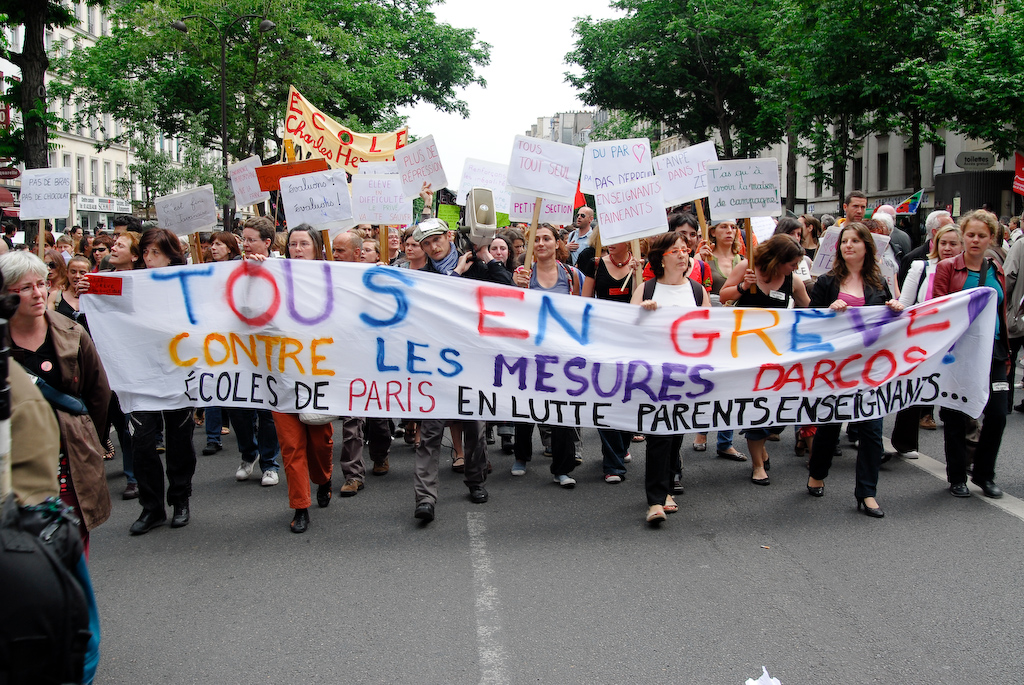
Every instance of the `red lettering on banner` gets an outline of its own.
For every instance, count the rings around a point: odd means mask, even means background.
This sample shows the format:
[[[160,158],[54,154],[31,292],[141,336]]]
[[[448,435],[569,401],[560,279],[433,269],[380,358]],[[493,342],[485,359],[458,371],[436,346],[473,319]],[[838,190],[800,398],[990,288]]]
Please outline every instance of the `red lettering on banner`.
[[[904,351],[903,357],[905,362],[913,365],[904,372],[899,375],[901,376],[905,376],[913,373],[920,364],[926,360],[928,352],[920,347],[914,346]]]
[[[839,364],[836,368],[834,376],[835,384],[841,388],[851,388],[857,385],[857,381],[846,381],[842,378],[842,374],[846,366],[850,363],[858,359],[862,358],[862,354],[855,354],[839,363]]]
[[[319,118],[321,122],[325,119],[323,115],[317,112],[312,114],[311,119],[314,126],[318,130],[324,131],[327,130],[317,119]]]
[[[377,140],[378,138],[375,134],[372,138],[371,145],[368,152],[382,152],[384,151],[377,148]]]
[[[288,111],[301,115],[305,113],[303,109],[296,104],[299,103],[303,100],[297,91],[293,91],[289,100],[289,104]]]
[[[254,327],[261,327],[271,321],[278,311],[281,301],[280,292],[273,276],[260,266],[251,266],[249,261],[243,261],[240,267],[234,270],[226,281],[226,297],[230,309],[242,322]],[[237,307],[234,299],[233,290],[236,283],[242,276],[250,276],[263,279],[269,282],[273,288],[273,298],[269,307],[262,315],[254,317],[248,317],[242,314]]]
[[[869,358],[864,367],[861,377],[864,382],[871,387],[878,387],[889,380],[896,375],[896,371],[898,367],[896,358],[892,353],[887,350],[880,350]],[[890,368],[885,377],[880,380],[876,380],[872,379],[870,374],[874,367],[875,361],[883,357],[890,364]]]
[[[785,370],[783,366],[776,364],[763,364],[760,368],[756,377],[753,391],[757,391],[772,390],[776,389],[779,384],[779,380],[783,377]],[[777,375],[777,380],[770,385],[763,387],[760,385],[763,375],[769,371],[774,371]]]
[[[939,323],[928,324],[915,328],[915,324],[920,317],[935,315],[940,313],[939,307],[929,307],[920,309],[915,308],[909,311],[910,320],[907,329],[907,336],[912,337],[920,334],[945,330],[950,327],[950,323],[947,319]]]
[[[694,319],[700,319],[707,320],[710,315],[710,310],[706,308],[702,308],[687,313],[681,316],[674,321],[671,327],[671,338],[677,354],[684,356],[701,357],[707,356],[711,352],[715,340],[722,336],[719,332],[695,332],[691,334],[693,339],[703,339],[707,341],[706,347],[702,350],[694,352],[689,352],[682,349],[679,343],[678,337],[678,333],[680,325]]]
[[[367,387],[366,383],[363,379],[357,378],[350,381],[349,394],[349,401],[348,408],[350,412],[353,408],[353,399],[356,398],[361,397],[366,393]],[[362,388],[358,393],[354,392],[354,389],[357,383],[361,384]]]
[[[804,371],[802,363],[796,363],[789,369],[780,383],[777,389],[782,390],[788,383],[799,383],[801,391],[807,391],[806,383]]]
[[[405,146],[405,140],[402,138],[407,136],[407,130],[401,130],[396,133],[396,150]]]
[[[836,363],[829,359],[825,359],[817,361],[809,385],[809,390],[813,390],[815,386],[815,381],[820,380],[831,389],[835,389],[835,386],[827,376],[836,368]],[[826,370],[821,370],[826,364],[829,368]]]
[[[420,411],[426,413],[433,411],[436,405],[435,401],[432,395],[424,391],[423,387],[426,386],[430,388],[433,384],[427,381],[423,381],[418,384],[417,389],[421,396],[429,399],[431,403],[429,408],[419,407]]]
[[[508,288],[482,286],[477,289],[477,302],[479,315],[478,320],[478,334],[485,337],[504,337],[518,339],[525,339],[529,337],[529,332],[524,329],[517,329],[485,326],[485,317],[489,316],[498,317],[505,317],[505,311],[484,309],[484,297],[504,297],[522,301],[525,296],[525,291]]]

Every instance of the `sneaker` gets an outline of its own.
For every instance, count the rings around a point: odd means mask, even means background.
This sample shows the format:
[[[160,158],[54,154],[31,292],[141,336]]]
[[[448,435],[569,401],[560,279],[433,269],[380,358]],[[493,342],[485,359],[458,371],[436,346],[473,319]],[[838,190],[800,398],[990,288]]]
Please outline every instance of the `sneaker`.
[[[605,482],[611,484],[616,484],[621,483],[623,479],[620,475],[612,474],[607,474],[603,477]]]
[[[937,425],[932,415],[926,415],[922,416],[919,422],[919,428],[926,430],[937,430]]]
[[[279,484],[279,473],[275,470],[269,470],[264,472],[261,481],[261,485],[267,487]]]
[[[203,456],[209,456],[215,454],[223,449],[222,445],[218,443],[209,442],[202,451]]]
[[[237,481],[244,481],[248,479],[254,470],[255,462],[247,462],[243,460],[237,470],[235,476]]]
[[[557,476],[554,476],[554,482],[559,484],[562,488],[571,489],[576,485],[576,481],[568,475],[561,475]]]
[[[364,486],[363,481],[352,479],[347,479],[338,491],[339,496],[346,497],[355,496],[359,490],[363,490]]]
[[[511,469],[511,476],[525,476],[527,472],[525,463],[520,461],[515,461]]]
[[[623,459],[623,462],[627,464],[632,462],[632,458],[631,453],[627,452]]]
[[[139,488],[137,482],[128,482],[125,489],[122,494],[122,499],[125,500],[137,499],[139,496]]]

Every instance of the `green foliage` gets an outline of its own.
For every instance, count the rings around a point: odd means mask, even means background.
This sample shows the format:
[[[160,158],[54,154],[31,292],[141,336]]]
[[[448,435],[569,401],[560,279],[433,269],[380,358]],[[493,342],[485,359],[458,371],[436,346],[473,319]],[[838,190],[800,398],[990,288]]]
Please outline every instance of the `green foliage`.
[[[609,140],[621,140],[635,138],[649,138],[652,154],[657,154],[661,134],[660,126],[642,121],[632,113],[615,111],[609,114],[608,120],[594,127],[591,133],[591,139],[596,141]]]

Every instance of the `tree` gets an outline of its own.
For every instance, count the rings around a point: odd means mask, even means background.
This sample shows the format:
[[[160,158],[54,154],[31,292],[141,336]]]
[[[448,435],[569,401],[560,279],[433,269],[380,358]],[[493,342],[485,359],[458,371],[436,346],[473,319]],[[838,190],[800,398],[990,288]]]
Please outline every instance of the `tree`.
[[[25,163],[27,169],[48,167],[48,152],[49,128],[56,120],[48,111],[45,78],[50,65],[44,42],[44,32],[47,27],[65,27],[75,25],[78,21],[69,4],[61,0],[0,0],[0,15],[7,15],[0,25],[6,29],[24,25],[24,41],[20,52],[11,51],[8,45],[1,46],[0,54],[18,67],[21,73],[21,81],[6,80],[10,87],[4,99],[21,113],[22,129],[10,128],[0,136],[0,153]],[[108,0],[85,0],[86,6],[104,6]]]
[[[594,127],[589,138],[596,141],[611,140],[619,140],[635,138],[648,138],[650,142],[652,155],[657,153],[660,140],[660,127],[640,120],[636,116],[625,112],[611,112],[606,121]]]
[[[581,98],[588,104],[624,111],[643,120],[662,123],[668,132],[677,133],[696,143],[719,134],[724,157],[749,156],[781,139],[781,125],[770,110],[763,109],[753,87],[767,74],[760,66],[768,53],[765,41],[773,5],[765,0],[721,0],[713,4],[683,0],[618,0],[612,5],[628,13],[622,18],[595,21],[589,18],[577,20],[575,49],[566,56],[568,61],[583,68],[582,75],[567,74],[567,80],[582,91]]]
[[[153,97],[155,124],[168,135],[181,136],[195,120],[206,121],[201,141],[210,148],[226,145],[230,155],[240,159],[255,153],[263,158],[280,148],[279,126],[283,118],[289,85],[294,85],[323,111],[354,128],[397,125],[397,107],[426,101],[445,111],[468,115],[467,104],[456,96],[458,90],[474,83],[485,84],[473,69],[489,62],[489,45],[477,41],[475,31],[436,22],[430,8],[436,0],[263,0],[259,12],[277,24],[276,30],[261,35],[254,29],[259,20],[244,20],[231,27],[227,51],[228,141],[220,141],[220,37],[205,20],[187,20],[188,34],[170,29],[171,22],[187,15],[204,15],[222,28],[240,15],[254,12],[251,0],[112,0],[113,35],[99,39],[93,48],[78,52],[58,66],[68,87],[63,93],[86,103],[82,116],[114,111],[123,121],[139,117],[135,108],[140,90]]]

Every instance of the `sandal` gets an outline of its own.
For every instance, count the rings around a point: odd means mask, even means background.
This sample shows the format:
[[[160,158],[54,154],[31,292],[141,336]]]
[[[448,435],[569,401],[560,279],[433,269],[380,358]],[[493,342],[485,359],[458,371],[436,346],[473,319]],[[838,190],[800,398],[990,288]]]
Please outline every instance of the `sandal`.
[[[722,450],[718,450],[717,455],[718,457],[739,462],[743,462],[747,461],[747,456],[737,451],[735,452],[731,452]]]
[[[805,438],[799,437],[796,442],[794,449],[794,454],[797,456],[802,456],[806,454],[807,450],[807,444]]]
[[[465,460],[463,456],[457,456],[453,461],[451,469],[456,472],[464,472],[465,464]]]
[[[115,454],[114,445],[109,437],[106,441],[105,450],[106,450],[103,456],[103,461],[108,461],[113,460]]]
[[[228,426],[223,426],[221,429],[221,435],[226,435],[230,434],[230,430]]]
[[[646,438],[645,437],[644,435],[640,434],[634,434],[632,437],[632,442],[637,443],[644,442]]]
[[[663,507],[663,511],[667,514],[675,513],[679,511],[678,505],[672,496],[668,495],[666,498],[666,502]]]
[[[693,447],[694,451],[701,452],[705,452],[707,449],[707,442],[701,443],[694,442]]]
[[[666,520],[666,514],[664,508],[660,505],[650,505],[646,518],[647,522],[653,525],[657,525]]]

